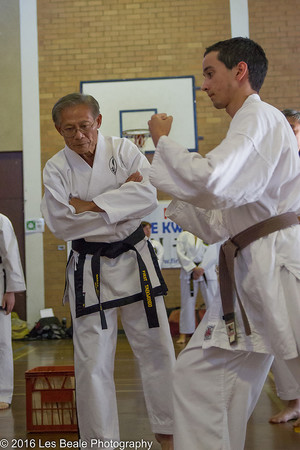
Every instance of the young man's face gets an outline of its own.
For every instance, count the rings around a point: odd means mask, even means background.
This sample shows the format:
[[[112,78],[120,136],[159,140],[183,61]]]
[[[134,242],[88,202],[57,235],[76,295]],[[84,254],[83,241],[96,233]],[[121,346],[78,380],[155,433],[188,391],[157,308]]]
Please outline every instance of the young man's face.
[[[66,108],[61,113],[60,120],[60,124],[55,127],[63,137],[67,146],[79,155],[83,155],[87,153],[94,153],[97,143],[97,138],[98,134],[97,130],[101,124],[102,117],[100,114],[95,120],[89,106],[82,104]]]
[[[214,106],[218,109],[226,109],[233,99],[235,92],[235,80],[236,68],[230,69],[226,68],[225,64],[217,59],[218,52],[210,52],[204,57],[203,64],[203,69],[204,81],[202,85],[202,90],[207,92]]]

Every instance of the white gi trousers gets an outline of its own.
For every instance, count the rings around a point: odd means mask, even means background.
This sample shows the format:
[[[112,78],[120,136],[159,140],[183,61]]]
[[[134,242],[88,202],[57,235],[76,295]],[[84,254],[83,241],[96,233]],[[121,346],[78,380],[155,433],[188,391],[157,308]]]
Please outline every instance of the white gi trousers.
[[[197,342],[202,339],[203,331],[200,323],[186,348],[180,353],[175,365],[173,389],[174,393],[174,435],[174,450],[242,450],[244,446],[247,422],[259,397],[274,357],[266,354],[242,351],[232,351],[214,347],[204,349]]]
[[[290,360],[283,360],[275,357],[272,367],[272,371],[274,376],[277,394],[282,400],[291,400],[300,398],[300,356],[299,358]],[[300,307],[298,301],[290,301],[287,305],[289,310],[289,314],[297,341],[298,348],[300,348],[299,318],[300,314]],[[285,278],[283,281],[283,288],[287,290],[287,298],[293,299],[298,299],[298,292],[296,288],[293,276],[286,271],[282,272]]]
[[[193,290],[194,288],[193,296],[191,296],[190,287],[190,280],[181,278],[180,282],[181,292],[180,326],[180,334],[193,334],[195,330],[195,308],[199,287],[207,309],[209,305],[213,300],[218,293],[219,289],[218,280],[207,280],[207,285],[202,276],[200,280],[193,280]]]
[[[11,404],[13,392],[13,359],[11,329],[11,314],[6,315],[6,311],[0,310],[0,374],[0,401],[6,403]]]
[[[296,380],[290,371],[288,366],[287,361],[275,358],[272,366],[272,370],[274,377],[276,387],[277,395],[283,400],[292,400],[300,398],[300,386],[299,382],[300,378]]]
[[[105,441],[116,441],[120,440],[118,417],[114,379],[114,362],[118,331],[117,322],[117,308],[104,311],[108,328],[102,330],[99,312],[76,318],[74,308],[74,301],[70,300],[71,311],[73,323],[74,361],[75,369],[77,412],[80,434],[80,438],[86,441],[95,438]],[[150,329],[147,322],[144,306],[142,301],[119,307],[123,328],[139,365],[148,415],[153,433],[173,434],[172,388],[171,384],[172,372],[175,361],[175,355],[166,312],[163,297],[156,297],[156,304],[160,327]],[[74,290],[73,282],[69,282],[70,290]],[[69,297],[74,300],[74,293]]]

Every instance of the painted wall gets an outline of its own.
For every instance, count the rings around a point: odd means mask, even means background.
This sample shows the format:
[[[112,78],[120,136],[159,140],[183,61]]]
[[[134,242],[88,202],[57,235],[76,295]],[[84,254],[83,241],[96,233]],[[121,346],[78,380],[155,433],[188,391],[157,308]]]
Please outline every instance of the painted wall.
[[[19,0],[1,0],[0,5],[0,59],[1,63],[0,78],[1,105],[0,114],[0,151],[18,151],[22,150],[22,141],[21,84],[20,55],[20,38],[19,15]]]

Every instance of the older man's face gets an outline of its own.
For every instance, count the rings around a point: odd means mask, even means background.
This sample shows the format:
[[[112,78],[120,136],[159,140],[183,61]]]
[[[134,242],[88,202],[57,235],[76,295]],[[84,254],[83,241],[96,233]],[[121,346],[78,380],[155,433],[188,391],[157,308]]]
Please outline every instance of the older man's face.
[[[90,109],[87,105],[83,104],[77,105],[65,108],[61,113],[60,122],[56,127],[58,131],[64,138],[66,145],[75,152],[80,155],[84,155],[88,153],[94,153],[97,143],[98,129],[101,125],[102,119],[101,113],[95,120]]]
[[[293,131],[295,135],[297,140],[299,152],[300,150],[300,124],[297,120],[292,117],[287,117],[287,119],[290,124]]]

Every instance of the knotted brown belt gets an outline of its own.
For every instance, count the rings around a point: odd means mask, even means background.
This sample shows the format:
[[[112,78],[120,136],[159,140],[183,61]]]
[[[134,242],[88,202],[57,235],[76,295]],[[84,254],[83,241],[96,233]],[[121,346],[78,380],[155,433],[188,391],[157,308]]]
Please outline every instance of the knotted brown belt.
[[[237,291],[234,272],[234,259],[239,251],[246,247],[253,242],[276,231],[280,230],[299,223],[297,215],[293,212],[290,212],[275,216],[256,224],[239,233],[225,242],[220,248],[219,263],[219,272],[220,288],[223,311],[226,328],[230,345],[237,341],[235,321],[234,307],[233,303],[234,299],[234,292],[235,290],[238,301],[245,329],[246,335],[250,335],[251,333],[249,322]]]

